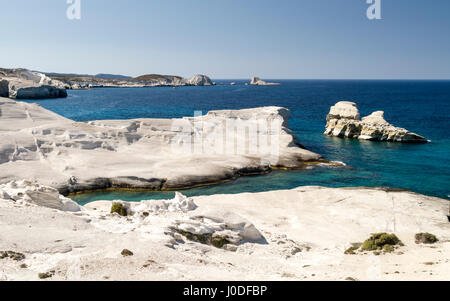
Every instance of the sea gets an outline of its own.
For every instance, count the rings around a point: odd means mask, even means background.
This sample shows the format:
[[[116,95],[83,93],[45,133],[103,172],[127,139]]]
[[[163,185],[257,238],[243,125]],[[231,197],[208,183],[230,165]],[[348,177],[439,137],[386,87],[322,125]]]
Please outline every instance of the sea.
[[[218,85],[211,87],[185,87],[129,88],[100,88],[89,90],[69,90],[67,99],[26,100],[30,102],[36,102],[48,109],[76,121],[84,121],[108,119],[159,118],[175,118],[194,115],[197,110],[206,113],[211,110],[240,109],[267,106],[280,106],[291,110],[290,127],[307,149],[323,155],[327,160],[344,162],[346,167],[335,167],[317,166],[311,169],[292,171],[275,171],[266,175],[242,177],[227,183],[181,191],[188,196],[251,192],[290,189],[302,186],[350,187],[386,187],[403,189],[427,195],[450,199],[450,81],[388,80],[274,80],[269,81],[280,82],[280,86],[254,86],[244,85],[249,80],[215,80]],[[421,135],[430,140],[429,144],[408,144],[361,141],[323,136],[327,115],[331,106],[343,100],[356,102],[363,117],[379,110],[385,111],[385,117],[388,122]],[[98,200],[114,200],[137,201],[149,199],[171,199],[175,192],[147,192],[104,191],[74,196],[74,200],[82,204]]]

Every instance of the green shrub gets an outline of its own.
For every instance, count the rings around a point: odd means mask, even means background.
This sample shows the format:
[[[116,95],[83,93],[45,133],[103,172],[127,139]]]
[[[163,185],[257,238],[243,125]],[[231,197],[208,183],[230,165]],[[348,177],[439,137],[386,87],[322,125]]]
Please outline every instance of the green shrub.
[[[39,273],[38,275],[39,279],[47,279],[53,277],[55,275],[55,271],[53,270],[45,273]]]
[[[217,248],[221,248],[226,245],[230,243],[230,242],[226,236],[213,236],[211,240],[211,244],[215,247]]]
[[[351,247],[345,251],[344,254],[349,255],[354,255],[356,250],[360,249],[357,247]]]
[[[11,259],[17,261],[21,261],[25,259],[25,255],[24,254],[12,251],[0,251],[0,259],[10,258]]]
[[[436,236],[432,234],[428,233],[419,233],[415,235],[415,240],[416,244],[422,244],[420,243],[427,244],[433,244],[437,242],[438,242],[438,240]]]
[[[384,253],[391,253],[395,251],[395,247],[391,245],[385,244],[387,245],[384,245],[382,250],[383,250]]]
[[[401,242],[395,234],[381,233],[375,233],[368,239],[363,243],[362,247],[361,247],[363,251],[371,251],[382,250],[385,245],[392,246],[399,245]]]
[[[217,248],[221,248],[226,245],[230,243],[230,242],[226,236],[221,236],[217,235],[213,236],[212,234],[195,234],[175,228],[172,228],[172,230],[179,234],[180,234],[188,239],[188,240],[200,243],[202,244],[211,245]]]
[[[127,216],[128,213],[126,208],[122,205],[124,204],[118,203],[116,202],[115,204],[114,202],[111,208],[111,213],[116,213],[120,215],[121,216]]]
[[[129,256],[133,256],[134,254],[133,252],[127,249],[123,249],[125,250],[122,250],[121,255],[125,257]]]

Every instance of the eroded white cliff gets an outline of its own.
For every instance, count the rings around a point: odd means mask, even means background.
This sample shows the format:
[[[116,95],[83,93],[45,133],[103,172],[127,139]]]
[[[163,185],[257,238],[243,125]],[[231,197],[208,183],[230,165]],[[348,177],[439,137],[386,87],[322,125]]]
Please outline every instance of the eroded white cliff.
[[[65,194],[71,192],[114,187],[119,188],[174,189],[221,182],[243,175],[269,172],[273,168],[301,168],[312,162],[323,162],[323,157],[302,148],[288,126],[289,110],[277,107],[270,107],[233,111],[214,111],[200,117],[179,119],[104,120],[87,122],[74,122],[47,110],[38,105],[19,102],[2,98],[0,104],[0,183],[24,179],[33,180],[58,189]]]
[[[15,99],[32,99],[55,98],[63,98],[68,96],[64,84],[58,80],[54,80],[41,73],[31,71],[24,69],[0,69],[0,97],[7,97]]]

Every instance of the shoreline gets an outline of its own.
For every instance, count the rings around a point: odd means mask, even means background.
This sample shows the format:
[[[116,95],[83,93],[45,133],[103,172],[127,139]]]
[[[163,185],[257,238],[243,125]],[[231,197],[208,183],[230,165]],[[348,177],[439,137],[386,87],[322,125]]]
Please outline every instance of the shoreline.
[[[50,281],[65,280],[254,280],[380,280],[421,280],[425,272],[430,279],[443,280],[449,278],[450,226],[450,201],[394,188],[366,188],[358,187],[328,188],[317,186],[303,186],[288,190],[277,190],[255,193],[217,194],[188,198],[177,192],[182,188],[200,187],[229,182],[241,176],[267,174],[276,170],[301,170],[313,165],[346,166],[343,162],[328,161],[321,156],[304,149],[288,126],[289,110],[279,107],[267,107],[243,110],[213,111],[199,118],[163,119],[102,120],[86,122],[74,122],[37,105],[0,99],[3,156],[0,171],[5,176],[0,183],[0,225],[4,230],[0,241],[3,269],[0,273],[0,280],[38,280],[42,277]],[[248,127],[258,120],[279,120],[282,127],[257,133],[279,139],[278,157],[274,158],[262,151],[253,157],[235,154],[226,156],[208,153],[171,152],[180,140],[173,137],[193,137],[192,127],[201,124],[202,131],[211,132],[222,122],[239,119]],[[111,190],[137,191],[144,186],[159,187],[161,191],[175,191],[175,198],[167,200],[144,200],[139,202],[109,201],[95,201],[82,206],[59,193],[109,186]],[[403,243],[388,252],[348,251],[369,238],[372,233],[396,234]],[[425,232],[435,234],[440,241],[432,245],[415,244],[414,235]],[[207,144],[190,139],[188,151],[202,145],[202,151],[210,150]],[[174,120],[190,125],[188,129],[172,128]]]
[[[187,190],[198,188],[215,186],[232,182],[237,179],[232,179],[226,180],[217,183],[200,185],[193,187],[163,190],[154,190],[142,188],[109,188],[94,190],[90,190],[62,195],[69,198],[75,198],[78,196],[86,196],[100,194],[109,192],[130,193],[142,193],[175,192],[173,193],[179,192],[183,193]],[[450,220],[450,197],[446,197],[448,198],[433,195],[429,195],[402,188],[383,186],[329,186],[321,185],[316,187],[322,187],[328,189],[357,190],[375,190],[387,192],[401,192],[432,198],[437,198],[449,201],[449,222]],[[202,194],[195,195],[191,197],[222,195],[253,194],[272,192],[276,190],[264,190],[255,192],[249,191],[224,193]],[[85,205],[99,201],[99,199],[87,202],[83,202]],[[132,203],[137,203],[145,199],[133,201],[126,201]],[[253,176],[267,175],[271,173],[266,173],[264,174],[257,174]],[[103,200],[102,201],[112,202],[116,200]],[[310,185],[300,186],[301,187],[310,187]],[[285,190],[291,190],[296,188],[284,189]],[[151,196],[148,200],[152,200]],[[80,201],[73,200],[78,203]]]
[[[239,110],[212,111],[203,116],[174,119],[150,119],[100,120],[85,122],[75,122],[45,109],[34,103],[18,102],[3,98],[0,102],[2,116],[0,120],[1,134],[0,172],[3,176],[0,183],[23,179],[33,180],[58,189],[64,196],[74,192],[95,190],[107,188],[143,188],[151,190],[176,190],[208,185],[229,181],[241,176],[267,173],[274,169],[303,169],[308,165],[328,163],[322,156],[304,149],[288,126],[290,111],[280,107],[268,107]],[[255,130],[255,136],[239,136],[233,131],[228,131],[226,126],[244,130]],[[253,145],[250,139],[258,139],[257,148],[245,149],[245,145]]]
[[[188,186],[171,187],[167,188],[163,187],[159,189],[150,188],[128,187],[117,186],[107,187],[101,187],[94,189],[90,189],[74,191],[66,193],[67,189],[62,188],[58,189],[61,194],[68,197],[73,196],[85,194],[96,193],[108,191],[127,191],[146,192],[144,191],[153,192],[160,192],[181,191],[203,187],[215,186],[220,184],[229,183],[234,181],[241,177],[256,176],[266,175],[272,173],[273,170],[284,171],[304,170],[309,166],[313,166],[321,164],[326,164],[330,166],[343,166],[335,162],[331,162],[326,160],[320,160],[318,161],[305,162],[304,166],[300,167],[292,167],[294,168],[269,166],[266,170],[259,172],[246,172],[238,171],[234,176],[218,181],[187,185]],[[110,183],[111,179],[106,179],[104,180]]]

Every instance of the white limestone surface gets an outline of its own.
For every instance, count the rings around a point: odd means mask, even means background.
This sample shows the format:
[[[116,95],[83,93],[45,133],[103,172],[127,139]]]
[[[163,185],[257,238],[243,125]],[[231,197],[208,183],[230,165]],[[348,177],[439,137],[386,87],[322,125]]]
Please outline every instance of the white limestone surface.
[[[242,175],[266,173],[275,168],[303,168],[308,165],[326,162],[322,157],[303,148],[288,127],[289,110],[278,107],[268,107],[235,111],[214,111],[202,116],[179,119],[156,119],[106,120],[86,122],[74,122],[36,105],[0,98],[0,183],[5,183],[15,180],[24,180],[35,181],[57,189],[64,194],[80,191],[110,188],[141,188],[159,190],[169,190],[228,181]]]
[[[129,211],[128,217],[110,213],[111,203],[106,201],[90,203],[77,212],[68,212],[16,200],[6,195],[13,190],[0,187],[0,251],[11,251],[23,254],[26,258],[17,261],[11,258],[1,258],[0,280],[39,280],[38,273],[51,272],[52,277],[45,280],[301,280],[344,280],[350,277],[357,280],[450,280],[450,224],[447,216],[449,207],[449,201],[402,191],[391,191],[386,189],[301,187],[292,190],[230,195],[218,195],[187,198],[178,193],[175,199],[162,201],[163,205],[157,211],[150,200],[137,203],[126,203]],[[376,255],[371,252],[358,252],[354,255],[344,255],[346,248],[363,241],[376,232],[395,233],[405,245],[391,253]],[[432,245],[415,244],[414,235],[420,232],[431,232],[440,240]],[[120,253],[126,248],[134,254],[126,257]],[[221,243],[223,238],[228,239],[225,245],[214,246],[213,241]]]

